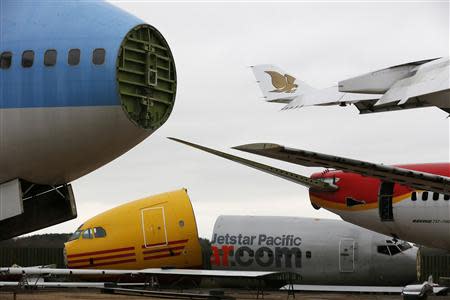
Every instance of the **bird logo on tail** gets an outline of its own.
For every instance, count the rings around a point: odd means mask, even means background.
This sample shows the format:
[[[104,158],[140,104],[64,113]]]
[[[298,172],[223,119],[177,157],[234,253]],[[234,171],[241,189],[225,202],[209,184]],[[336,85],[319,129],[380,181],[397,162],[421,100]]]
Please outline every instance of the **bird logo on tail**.
[[[263,71],[266,73],[270,75],[271,77],[272,84],[276,89],[269,92],[278,92],[293,93],[297,90],[298,85],[294,83],[296,79],[296,78],[290,75],[286,74],[283,75],[275,71]]]

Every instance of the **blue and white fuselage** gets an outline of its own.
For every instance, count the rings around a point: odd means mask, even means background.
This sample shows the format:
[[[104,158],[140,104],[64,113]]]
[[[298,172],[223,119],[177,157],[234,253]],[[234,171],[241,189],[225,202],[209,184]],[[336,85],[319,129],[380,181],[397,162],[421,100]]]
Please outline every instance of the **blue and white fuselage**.
[[[172,110],[176,91],[176,74],[172,54],[164,38],[154,27],[108,3],[100,2],[65,1],[17,1],[7,0],[0,3],[0,185],[18,179],[36,184],[54,186],[68,183],[92,171],[116,158],[130,149],[147,137],[166,121]]]

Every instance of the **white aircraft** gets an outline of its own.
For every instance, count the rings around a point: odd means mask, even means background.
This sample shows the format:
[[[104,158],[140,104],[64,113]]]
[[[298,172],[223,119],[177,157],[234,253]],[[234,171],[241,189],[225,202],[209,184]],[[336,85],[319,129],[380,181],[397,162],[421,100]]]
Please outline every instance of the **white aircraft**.
[[[341,285],[342,289],[350,290],[356,286],[403,286],[415,282],[417,273],[416,268],[417,248],[410,245],[406,242],[399,241],[395,243],[390,237],[338,220],[277,216],[252,216],[222,215],[217,218],[214,227],[211,243],[211,267],[218,270],[265,271],[291,272],[302,276],[300,280],[294,280],[294,283],[312,285],[316,288],[322,286],[322,290],[326,290],[323,285]]]
[[[362,114],[434,106],[450,113],[450,104],[449,57],[421,60],[385,68],[338,82],[338,85],[323,89],[316,89],[301,81],[277,67],[272,65],[259,65],[251,67],[267,102],[284,103],[283,110],[300,108],[307,106],[323,106],[334,105],[345,106],[349,104],[354,104]]]

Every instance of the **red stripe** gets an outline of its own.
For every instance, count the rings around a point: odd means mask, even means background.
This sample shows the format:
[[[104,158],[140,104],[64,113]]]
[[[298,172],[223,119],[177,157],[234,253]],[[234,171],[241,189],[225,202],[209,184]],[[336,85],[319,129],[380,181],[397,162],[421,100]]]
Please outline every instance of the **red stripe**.
[[[92,259],[95,261],[108,259],[126,257],[135,256],[135,255],[134,251],[133,253],[128,253],[115,255],[99,257],[93,257]],[[68,261],[69,264],[73,263],[88,262],[89,262],[91,258],[87,258],[83,259]]]
[[[144,260],[158,259],[159,258],[170,257],[177,256],[181,254],[181,252],[176,252],[178,253],[169,254],[171,253],[165,254],[164,254],[153,256],[144,257]]]
[[[113,252],[128,251],[136,249],[133,247],[127,247],[125,248],[121,248],[104,250],[100,251],[88,252],[76,254],[72,254],[67,256],[67,258],[79,257],[84,256],[100,254],[112,253]]]
[[[136,262],[136,259],[129,259],[127,260],[121,260],[117,261],[100,263],[96,264],[92,264],[77,266],[69,266],[67,267],[77,269],[80,268],[90,268],[99,266],[112,265],[120,264],[125,263],[132,262]]]
[[[154,244],[142,245],[143,250],[144,249],[149,247],[165,245],[170,245],[184,243],[188,241],[188,239],[183,240],[171,241],[170,241],[166,243],[158,243]]]
[[[184,249],[186,247],[184,246],[178,246],[176,247],[166,248],[154,250],[151,250],[143,251],[143,254],[149,254],[154,253],[167,251],[176,250]]]

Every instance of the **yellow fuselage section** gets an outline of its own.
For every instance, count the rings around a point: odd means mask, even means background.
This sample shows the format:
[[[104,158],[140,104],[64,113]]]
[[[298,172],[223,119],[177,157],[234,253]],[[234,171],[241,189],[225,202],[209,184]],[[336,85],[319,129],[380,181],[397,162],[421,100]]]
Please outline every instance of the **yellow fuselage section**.
[[[202,263],[201,249],[199,244],[197,227],[192,206],[185,189],[174,191],[134,201],[114,208],[96,216],[82,224],[70,241],[65,244],[65,253],[68,268],[111,269],[140,269],[158,267],[193,268],[201,267]]]

